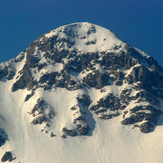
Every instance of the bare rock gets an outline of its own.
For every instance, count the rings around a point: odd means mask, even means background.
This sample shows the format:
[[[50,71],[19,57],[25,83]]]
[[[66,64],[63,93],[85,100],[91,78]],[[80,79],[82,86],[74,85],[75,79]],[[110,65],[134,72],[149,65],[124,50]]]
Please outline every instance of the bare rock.
[[[76,129],[68,129],[65,127],[64,126],[63,131],[67,136],[73,136],[71,137],[77,136],[78,133],[77,133]]]
[[[5,152],[5,153],[1,159],[2,162],[11,161],[13,160],[12,154],[9,150],[8,152]]]
[[[0,147],[5,143],[5,139],[0,135]]]
[[[43,122],[47,122],[47,117],[46,119],[45,115],[42,114],[38,116],[34,119],[33,120],[31,123],[35,125],[38,124],[42,124]]]
[[[152,122],[151,124],[148,120],[147,122],[142,123],[140,127],[140,131],[144,133],[149,133],[154,126],[152,124]]]

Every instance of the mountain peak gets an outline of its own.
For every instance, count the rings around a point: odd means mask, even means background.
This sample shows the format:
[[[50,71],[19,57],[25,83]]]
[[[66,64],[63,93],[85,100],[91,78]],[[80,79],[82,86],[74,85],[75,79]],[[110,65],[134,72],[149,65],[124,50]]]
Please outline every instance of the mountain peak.
[[[146,148],[148,141],[151,143],[150,139],[146,139],[148,134],[156,136],[162,129],[160,120],[163,112],[162,106],[163,94],[163,70],[154,59],[143,52],[127,44],[109,30],[94,24],[85,22],[83,23],[75,23],[63,26],[44,34],[35,41],[31,43],[29,48],[20,53],[17,57],[5,63],[0,63],[0,122],[1,126],[0,141],[0,146],[3,146],[1,154],[4,154],[3,160],[7,158],[14,160],[14,155],[22,162],[48,162],[53,162],[54,155],[57,162],[67,162],[67,158],[72,162],[77,162],[78,158],[81,158],[81,162],[87,161],[88,162],[97,162],[94,160],[99,160],[99,162],[110,162],[118,157],[111,151],[118,151],[122,156],[124,153],[124,144],[127,151],[124,157],[135,157],[139,163],[139,157],[133,155],[133,152],[127,153],[132,149],[139,154]],[[132,143],[126,146],[129,139]],[[137,151],[137,146],[143,147]],[[61,154],[65,151],[64,158]],[[121,162],[121,156],[117,162]],[[109,150],[110,155],[105,153]],[[138,139],[137,144],[134,139]],[[163,144],[158,147],[162,148]],[[159,140],[155,139],[156,143]],[[154,148],[149,148],[149,151]],[[123,148],[119,150],[123,145]]]
[[[113,33],[111,31],[97,25],[96,25],[89,23],[74,23],[68,25],[62,26],[56,29],[51,31],[43,36],[41,41],[48,38],[57,38],[62,40],[66,40],[70,42],[71,44],[71,48],[74,48],[80,51],[90,52],[105,51],[106,51],[113,48],[115,44],[121,46],[123,43],[124,42],[120,39]],[[70,48],[65,45],[62,44],[62,47],[66,48]],[[56,48],[60,48],[61,44],[57,45],[56,44]]]

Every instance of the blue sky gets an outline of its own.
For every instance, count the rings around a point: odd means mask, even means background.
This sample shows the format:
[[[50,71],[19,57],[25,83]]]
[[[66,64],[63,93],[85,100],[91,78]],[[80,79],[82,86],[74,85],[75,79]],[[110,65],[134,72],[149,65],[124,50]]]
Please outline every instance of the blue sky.
[[[104,27],[111,30],[115,33],[121,38],[129,44],[135,47],[144,51],[149,55],[154,57],[163,68],[163,0],[79,0],[81,1],[75,0],[0,0],[0,62],[3,62],[15,57],[19,53],[25,49],[29,47],[30,42],[36,40],[40,36],[60,26],[76,22],[88,22],[96,24]]]

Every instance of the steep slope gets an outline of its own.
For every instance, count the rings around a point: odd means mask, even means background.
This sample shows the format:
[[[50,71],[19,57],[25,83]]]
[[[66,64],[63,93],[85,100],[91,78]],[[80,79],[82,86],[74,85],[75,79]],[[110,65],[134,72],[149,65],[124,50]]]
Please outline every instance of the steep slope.
[[[155,161],[160,162],[162,157],[160,152],[163,146],[163,142],[158,141],[161,139],[162,123],[163,75],[163,70],[154,59],[143,52],[130,46],[109,30],[93,24],[87,23],[76,23],[60,27],[40,37],[35,41],[31,43],[29,48],[25,50],[16,57],[5,63],[0,63],[0,121],[1,127],[0,142],[1,150],[0,154],[4,160],[10,159],[14,162],[94,162],[131,162]],[[152,155],[148,156],[150,151],[155,149]],[[4,155],[7,150],[11,152]],[[158,143],[157,148],[153,144]]]

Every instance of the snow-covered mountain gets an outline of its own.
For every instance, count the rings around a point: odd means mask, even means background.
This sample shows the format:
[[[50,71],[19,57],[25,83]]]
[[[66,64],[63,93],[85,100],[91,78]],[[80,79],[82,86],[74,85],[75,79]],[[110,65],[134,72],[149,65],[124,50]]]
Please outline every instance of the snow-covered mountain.
[[[154,59],[143,52],[129,45],[109,30],[93,24],[87,23],[76,23],[60,27],[45,34],[40,37],[35,41],[31,43],[29,48],[20,53],[16,58],[4,63],[0,63],[0,153],[1,161],[8,161],[26,163],[65,163],[69,162],[74,163],[85,163],[98,162],[103,163],[110,162],[114,163],[139,162],[162,162],[163,140],[162,142],[163,122],[162,116],[163,110],[163,70]]]

